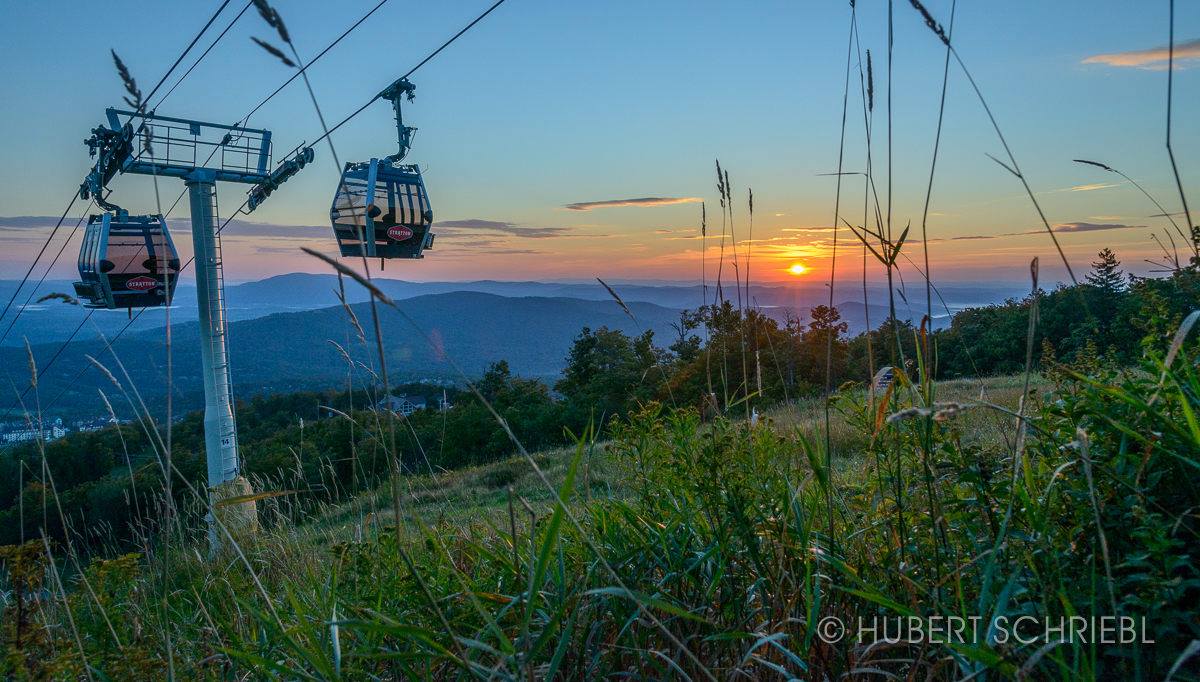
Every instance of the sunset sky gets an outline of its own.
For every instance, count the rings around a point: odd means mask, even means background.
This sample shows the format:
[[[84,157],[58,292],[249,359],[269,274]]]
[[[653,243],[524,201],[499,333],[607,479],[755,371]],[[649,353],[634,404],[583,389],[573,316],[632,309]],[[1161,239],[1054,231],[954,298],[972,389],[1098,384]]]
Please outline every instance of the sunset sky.
[[[751,251],[751,275],[760,282],[829,277],[832,239],[836,171],[850,16],[848,2],[573,2],[510,0],[415,75],[417,99],[406,107],[407,122],[420,128],[410,158],[422,165],[438,224],[436,249],[420,262],[389,262],[385,276],[417,280],[520,279],[699,279],[703,243],[710,271],[716,267],[721,229],[713,159],[730,171],[739,256]],[[1135,272],[1160,253],[1150,235],[1171,226],[1144,196],[1117,175],[1071,162],[1080,157],[1113,165],[1137,180],[1172,213],[1181,210],[1165,148],[1167,2],[1037,2],[959,3],[953,40],[992,107],[1017,159],[1078,272],[1101,246],[1112,246]],[[5,3],[3,151],[0,167],[0,279],[20,279],[90,166],[83,140],[124,93],[107,51],[114,48],[147,92],[220,3],[120,0],[98,13],[49,3]],[[1062,277],[1052,245],[1018,180],[987,156],[1005,154],[962,71],[952,63],[943,134],[928,225],[933,276],[944,281],[1025,279],[1030,258],[1039,255],[1049,278]],[[339,121],[491,4],[485,1],[410,3],[393,0],[309,72],[327,121]],[[919,228],[933,144],[945,49],[907,2],[895,2],[893,223],[896,233],[913,221],[909,255],[920,261]],[[328,147],[321,144],[312,165],[223,235],[228,280],[327,268],[299,251],[302,245],[335,252],[327,214],[338,174]],[[278,40],[251,9],[157,112],[228,123],[236,120],[289,76],[291,71],[251,43],[250,36]],[[1185,186],[1200,203],[1200,3],[1180,1],[1176,11],[1175,146]],[[377,1],[277,1],[303,59],[312,57]],[[873,152],[880,200],[886,202],[886,2],[859,0],[860,46],[873,54],[875,92]],[[273,130],[277,156],[322,131],[301,80],[256,113],[250,124]],[[394,129],[388,104],[377,103],[332,136],[342,162],[393,153]],[[853,173],[866,167],[857,49],[852,64],[844,169]],[[153,182],[144,176],[116,177],[111,199],[134,212],[157,212]],[[838,234],[838,275],[861,277],[862,250],[844,228]],[[843,176],[842,214],[855,225],[863,222],[863,178]],[[190,253],[186,200],[168,217],[182,251]],[[185,68],[245,4],[235,0],[186,61]],[[86,209],[78,202],[48,252],[52,258]],[[50,276],[72,277],[78,234]],[[226,184],[220,191],[224,211],[241,204],[246,187]],[[184,188],[179,180],[159,180],[164,212]],[[929,11],[948,26],[951,2],[929,0]],[[701,201],[707,202],[709,240],[699,235]],[[753,241],[747,207],[747,188],[754,191]]]

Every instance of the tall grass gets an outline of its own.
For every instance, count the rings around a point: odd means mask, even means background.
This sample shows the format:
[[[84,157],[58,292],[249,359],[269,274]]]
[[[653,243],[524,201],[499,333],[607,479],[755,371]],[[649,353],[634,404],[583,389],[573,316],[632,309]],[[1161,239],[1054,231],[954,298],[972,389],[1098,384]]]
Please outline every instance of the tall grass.
[[[224,551],[205,559],[183,523],[144,524],[140,556],[83,556],[42,452],[42,537],[0,550],[13,596],[5,598],[3,674],[9,677],[140,679],[159,677],[329,679],[429,678],[574,679],[632,676],[657,679],[1026,678],[1161,678],[1194,668],[1200,637],[1193,606],[1200,597],[1200,497],[1191,483],[1200,465],[1200,352],[1189,334],[1200,314],[1188,316],[1166,351],[1151,344],[1140,368],[1119,368],[1088,357],[1075,365],[1054,365],[1045,384],[1032,374],[1039,286],[1035,258],[1024,375],[1007,387],[1010,405],[957,395],[965,387],[934,383],[936,354],[925,323],[916,331],[914,364],[904,363],[891,281],[909,229],[893,239],[891,136],[892,2],[888,3],[888,181],[885,216],[876,192],[870,153],[873,74],[860,72],[867,150],[863,224],[855,228],[841,214],[841,158],[835,200],[835,229],[844,224],[887,271],[895,380],[880,396],[872,385],[830,386],[831,348],[827,349],[825,397],[756,423],[719,417],[705,424],[696,408],[650,404],[612,425],[605,443],[588,427],[567,451],[530,453],[468,376],[461,380],[494,418],[521,456],[470,471],[406,473],[395,438],[399,417],[387,410],[338,414],[369,436],[388,466],[385,485],[359,490],[356,450],[350,495],[331,476],[326,505],[303,505],[299,445],[297,470],[254,482],[260,493],[226,503],[261,502],[271,523],[257,536],[243,535],[213,513]],[[170,424],[165,440],[115,352],[109,365],[93,359],[134,413],[164,478],[185,483],[192,516],[209,505],[208,493],[190,484],[171,456]],[[1101,647],[1081,635],[1002,640],[999,621],[1132,617],[1140,640]],[[390,391],[377,306],[399,308],[373,284],[364,256],[362,271],[308,251],[371,292],[371,335],[345,307],[359,343],[378,351],[373,384],[362,389],[373,405]],[[740,318],[750,315],[749,238],[744,273],[739,266],[729,173],[717,165],[723,231],[712,317],[722,299],[725,229],[729,230]],[[741,324],[741,385],[722,362],[723,408],[750,403],[749,350]],[[930,642],[913,629],[938,618],[971,623],[958,637]],[[48,536],[50,501],[57,507],[69,567],[60,565]],[[901,618],[896,637],[862,639],[861,623]],[[852,2],[842,120],[844,129],[857,24]],[[256,1],[260,13],[303,64],[275,9]],[[966,72],[946,33],[918,1],[912,3],[935,33]],[[169,487],[151,498],[133,488],[132,496],[169,512],[174,496]],[[31,357],[32,423],[40,418],[36,368]],[[837,639],[821,626],[832,617],[850,629]],[[702,291],[705,295],[707,220],[702,214]],[[927,318],[931,317],[933,283],[925,259]],[[1010,168],[1036,202],[1010,151]],[[924,216],[928,214],[935,165],[931,164]],[[378,523],[376,511],[389,507],[391,523]],[[354,362],[344,350],[352,395]],[[329,463],[317,455],[320,486]]]
[[[391,677],[585,678],[632,670],[646,677],[822,677],[886,674],[946,679],[994,672],[998,676],[1161,678],[1186,649],[1197,582],[1195,495],[1185,478],[1199,466],[1200,432],[1185,416],[1199,411],[1200,380],[1193,340],[1171,360],[1152,355],[1143,372],[1063,366],[1021,419],[1025,456],[1018,460],[992,437],[969,438],[996,410],[968,399],[927,409],[909,401],[886,413],[870,410],[861,392],[847,390],[837,403],[839,431],[832,470],[806,437],[787,426],[717,420],[701,428],[696,411],[649,406],[618,426],[609,445],[595,452],[586,436],[569,450],[503,462],[434,479],[413,476],[403,528],[370,526],[359,540],[353,502],[330,506],[303,525],[279,524],[245,547],[245,560],[210,562],[185,552],[174,553],[170,573],[145,572],[135,563],[95,560],[80,573],[94,580],[96,599],[69,588],[56,601],[31,604],[43,621],[64,625],[47,631],[50,641],[23,643],[40,670],[82,670],[82,660],[109,675],[162,672],[167,664],[160,637],[147,636],[146,623],[171,633],[177,675],[349,679]],[[997,641],[982,626],[962,642],[823,643],[817,624],[831,615],[850,623],[885,616],[1051,618],[1107,614],[1132,616],[1156,643],[1096,648],[1077,638],[1050,646]],[[904,472],[905,533],[898,536],[892,484],[894,449]],[[97,603],[103,604],[125,649],[113,650]],[[921,461],[926,417],[933,426],[932,461]],[[826,499],[833,490],[835,535],[827,533]],[[173,595],[163,620],[154,617],[161,594]],[[1136,528],[1114,534],[1120,519],[1138,519]],[[397,570],[397,558],[406,554],[415,570]],[[68,619],[74,619],[82,648],[73,644]],[[593,480],[582,486],[585,458]]]

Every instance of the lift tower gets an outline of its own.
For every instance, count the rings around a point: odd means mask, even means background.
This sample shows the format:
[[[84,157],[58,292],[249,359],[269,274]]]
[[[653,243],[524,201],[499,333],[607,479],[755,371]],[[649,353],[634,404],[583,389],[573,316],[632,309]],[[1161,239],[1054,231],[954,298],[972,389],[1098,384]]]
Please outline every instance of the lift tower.
[[[277,169],[271,170],[271,135],[270,131],[108,108],[106,126],[96,127],[86,143],[97,162],[80,189],[81,199],[93,198],[105,210],[119,209],[107,201],[107,184],[118,172],[182,179],[189,191],[201,345],[200,349],[205,399],[204,432],[210,505],[220,498],[249,494],[250,490],[241,473],[229,361],[226,308],[224,298],[221,242],[219,232],[216,187],[217,181],[253,184],[247,204],[252,211],[276,188],[312,160],[312,148],[301,148]],[[238,519],[251,527],[256,524],[252,508],[243,507]],[[210,506],[210,538],[215,548],[219,543]]]

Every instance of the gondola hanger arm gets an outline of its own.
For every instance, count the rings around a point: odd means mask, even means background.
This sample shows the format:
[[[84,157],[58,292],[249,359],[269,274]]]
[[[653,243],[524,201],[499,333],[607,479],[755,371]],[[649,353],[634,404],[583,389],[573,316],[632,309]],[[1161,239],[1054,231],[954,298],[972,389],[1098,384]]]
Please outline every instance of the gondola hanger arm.
[[[406,76],[398,79],[391,84],[377,95],[376,99],[388,100],[392,103],[397,125],[398,150],[396,154],[385,158],[390,162],[395,163],[404,159],[411,147],[413,136],[417,129],[413,127],[404,125],[402,113],[402,102],[406,100],[412,102],[415,98],[415,86]]]

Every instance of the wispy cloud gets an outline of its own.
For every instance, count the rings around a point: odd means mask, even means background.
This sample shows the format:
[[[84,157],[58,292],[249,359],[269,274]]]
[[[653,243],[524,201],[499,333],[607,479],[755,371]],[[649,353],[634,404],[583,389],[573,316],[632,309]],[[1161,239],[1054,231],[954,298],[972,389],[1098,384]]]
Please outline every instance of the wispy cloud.
[[[1039,195],[1048,195],[1052,194],[1097,191],[1117,187],[1123,183],[1107,183],[1099,182],[1097,183],[1090,183],[1060,188],[1043,190],[1036,192]]]
[[[1117,223],[1069,222],[1056,224],[1052,226],[1056,233],[1074,233],[1104,231],[1146,227],[1142,225],[1133,225]],[[1009,237],[1024,236],[1045,234],[1045,228],[1040,228],[1021,232],[1006,233],[991,235],[966,235],[944,238],[945,241],[988,240]],[[943,239],[931,239],[930,242],[941,241]]]
[[[1116,187],[1120,185],[1116,183],[1091,183],[1071,187],[1068,191],[1075,192],[1080,192],[1093,191]]]
[[[640,198],[621,199],[573,203],[565,205],[564,208],[575,211],[587,211],[599,208],[660,206],[700,202],[703,199],[696,197],[644,197]]]
[[[0,228],[8,230],[29,229],[53,228],[58,221],[58,218],[47,216],[0,216]],[[70,221],[72,226],[79,218]],[[68,222],[64,219],[64,224]]]
[[[533,239],[566,236],[575,229],[566,227],[538,227],[518,225],[512,222],[478,219],[444,221],[435,223],[435,231],[449,235],[461,233],[468,234],[488,233]],[[249,236],[301,239],[333,238],[331,227],[327,225],[293,225],[253,222],[236,219],[227,224],[222,234],[230,237]],[[0,216],[0,230],[12,232],[53,228],[58,219],[50,216]],[[186,218],[174,218],[167,221],[172,232],[179,234],[190,230],[190,220]],[[76,221],[70,221],[69,226],[73,227]]]
[[[786,227],[781,229],[782,232],[811,233],[830,233],[836,230],[832,227],[802,227],[800,228]]]
[[[231,236],[258,236],[304,238],[332,237],[331,226],[289,225],[253,222],[236,219],[228,222],[221,234]],[[10,231],[25,230],[50,229],[58,222],[58,218],[49,216],[0,216],[0,230]],[[190,218],[169,218],[167,222],[169,230],[177,234],[190,230]],[[69,227],[73,228],[78,221],[78,217],[64,221],[61,230]]]
[[[460,233],[481,232],[500,233],[517,237],[538,239],[565,236],[571,232],[573,228],[561,227],[537,227],[517,225],[511,222],[480,219],[467,219],[463,220],[440,221],[434,224],[435,230],[441,232],[448,231],[456,234]]]
[[[1168,57],[1168,46],[1163,46],[1147,49],[1094,55],[1081,60],[1085,64],[1102,64],[1115,67],[1136,68],[1152,70],[1161,70],[1166,69]],[[1183,67],[1178,62],[1200,59],[1200,38],[1175,44],[1174,57],[1176,61],[1176,68]]]
[[[223,231],[221,235],[236,236],[275,237],[297,239],[311,239],[326,238],[333,239],[331,226],[289,225],[245,221],[236,219],[229,222]],[[168,220],[168,227],[175,231],[184,225],[190,231],[190,220],[186,219],[178,220]]]
[[[255,254],[272,256],[273,255],[301,255],[300,244],[279,245],[267,244],[253,244],[248,248]],[[336,255],[337,248],[332,244],[323,244],[319,242],[315,243],[311,242],[303,245],[323,251],[331,255]]]
[[[1131,228],[1146,227],[1142,225],[1130,225],[1118,223],[1101,223],[1079,222],[1073,222],[1069,223],[1062,223],[1054,225],[1055,232],[1083,232],[1102,231]],[[1036,230],[1025,234],[1037,233],[1041,231]]]

